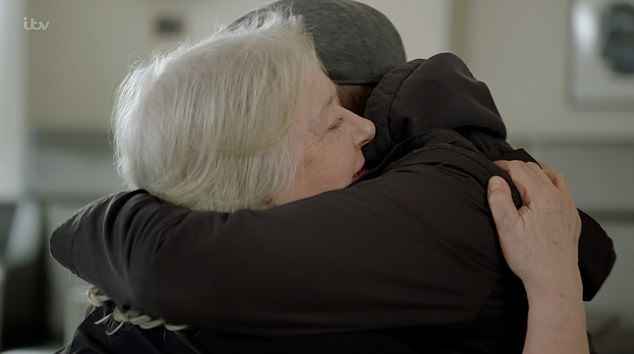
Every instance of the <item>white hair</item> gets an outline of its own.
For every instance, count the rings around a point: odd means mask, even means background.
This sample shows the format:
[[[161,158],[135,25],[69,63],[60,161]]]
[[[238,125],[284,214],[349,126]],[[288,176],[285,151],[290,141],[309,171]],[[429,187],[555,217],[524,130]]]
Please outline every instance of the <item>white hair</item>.
[[[323,71],[310,37],[306,32],[300,18],[273,12],[267,12],[240,25],[224,28],[209,38],[190,46],[184,46],[166,55],[157,57],[148,65],[136,68],[126,77],[118,91],[113,116],[115,156],[120,174],[130,186],[143,189],[170,202],[199,210],[231,211],[244,208],[258,209],[270,206],[276,195],[291,188],[300,157],[290,149],[288,134],[316,73]],[[107,334],[115,333],[125,322],[148,328],[164,325],[173,330],[185,328],[178,325],[167,325],[163,319],[155,319],[132,310],[116,309],[97,323],[111,322]],[[89,303],[99,307],[111,299],[95,286],[88,291]]]
[[[322,70],[311,39],[305,31],[301,19],[268,12],[250,22],[221,30],[208,39],[154,59],[149,65],[135,69],[125,79],[118,92],[113,116],[115,152],[119,173],[130,187],[146,189],[150,193],[174,203],[198,210],[231,211],[244,208],[257,209],[269,206],[277,193],[290,187],[300,158],[289,149],[288,133],[316,70]]]

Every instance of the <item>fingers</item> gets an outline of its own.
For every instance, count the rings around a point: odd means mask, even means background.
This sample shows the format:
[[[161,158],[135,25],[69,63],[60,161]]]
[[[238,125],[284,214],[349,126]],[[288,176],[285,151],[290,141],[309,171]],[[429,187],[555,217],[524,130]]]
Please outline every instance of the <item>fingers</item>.
[[[557,187],[557,189],[571,196],[572,194],[568,180],[564,174],[554,170],[543,162],[537,164],[532,162],[512,161],[507,161],[501,160],[494,163],[508,173],[519,191],[525,204],[530,204],[530,195],[537,195],[541,189],[548,189],[551,185]]]
[[[572,213],[577,218],[576,223],[576,228],[580,234],[581,229],[581,221],[572,196],[572,192],[570,188],[568,180],[565,175],[552,169],[548,166],[542,163],[539,163],[543,166],[544,171],[549,177],[553,183],[560,191],[564,195],[564,200],[563,204],[568,208],[572,219]]]
[[[525,205],[529,205],[533,202],[535,197],[543,196],[553,190],[556,185],[552,178],[559,179],[564,175],[558,176],[555,171],[550,170],[550,174],[543,170],[540,165],[532,162],[512,161],[495,161],[496,165],[507,172],[513,181],[514,184],[520,193],[522,200]],[[566,184],[564,181],[558,180],[558,183]]]
[[[488,188],[488,201],[499,235],[508,234],[519,221],[520,219],[520,215],[512,200],[510,188],[504,179],[498,176],[494,176],[489,179]]]
[[[496,161],[495,164],[508,173],[519,192],[524,205],[528,208],[537,210],[547,213],[558,213],[563,214],[568,222],[571,229],[580,229],[580,221],[575,220],[579,218],[572,196],[567,178],[563,174],[553,170],[549,167],[542,164],[542,166],[531,162],[526,163],[519,161]],[[519,213],[521,217],[526,212],[526,208],[520,208]]]
[[[565,175],[550,168],[550,166],[540,162],[543,170],[548,176],[554,185],[558,187],[561,190],[571,194],[571,192],[568,180]]]

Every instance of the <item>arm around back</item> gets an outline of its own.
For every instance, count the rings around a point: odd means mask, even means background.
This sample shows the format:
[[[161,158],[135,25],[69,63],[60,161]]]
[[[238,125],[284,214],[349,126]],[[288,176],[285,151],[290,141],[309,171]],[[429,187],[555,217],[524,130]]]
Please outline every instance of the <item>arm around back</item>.
[[[263,211],[241,211],[231,214],[192,211],[161,202],[144,192],[133,192],[100,201],[56,230],[52,240],[52,253],[59,261],[88,281],[97,285],[119,303],[168,320],[243,333],[270,335],[286,335],[384,327],[465,323],[475,316],[491,291],[503,263],[500,259],[495,232],[486,204],[486,172],[476,165],[460,166],[475,163],[452,150],[439,149],[459,161],[440,167],[405,158],[381,177],[361,182],[350,188],[321,195]],[[477,179],[465,171],[478,170]],[[65,249],[71,242],[73,247],[70,256]]]

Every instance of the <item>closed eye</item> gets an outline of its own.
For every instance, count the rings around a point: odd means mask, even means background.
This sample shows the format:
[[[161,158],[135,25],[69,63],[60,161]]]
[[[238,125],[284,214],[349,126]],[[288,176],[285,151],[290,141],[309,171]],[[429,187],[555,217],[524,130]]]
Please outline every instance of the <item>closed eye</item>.
[[[328,129],[329,130],[335,130],[339,128],[342,124],[343,123],[343,119],[342,117],[338,117]]]

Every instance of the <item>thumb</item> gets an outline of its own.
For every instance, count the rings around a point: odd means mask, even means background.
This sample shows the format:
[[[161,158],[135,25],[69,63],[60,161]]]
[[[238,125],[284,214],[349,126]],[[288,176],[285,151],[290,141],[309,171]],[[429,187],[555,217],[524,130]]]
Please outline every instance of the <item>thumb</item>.
[[[489,206],[495,222],[496,227],[500,236],[511,231],[512,225],[515,225],[520,215],[513,202],[509,185],[507,183],[504,179],[498,176],[493,176],[489,179],[488,188],[488,198]]]

